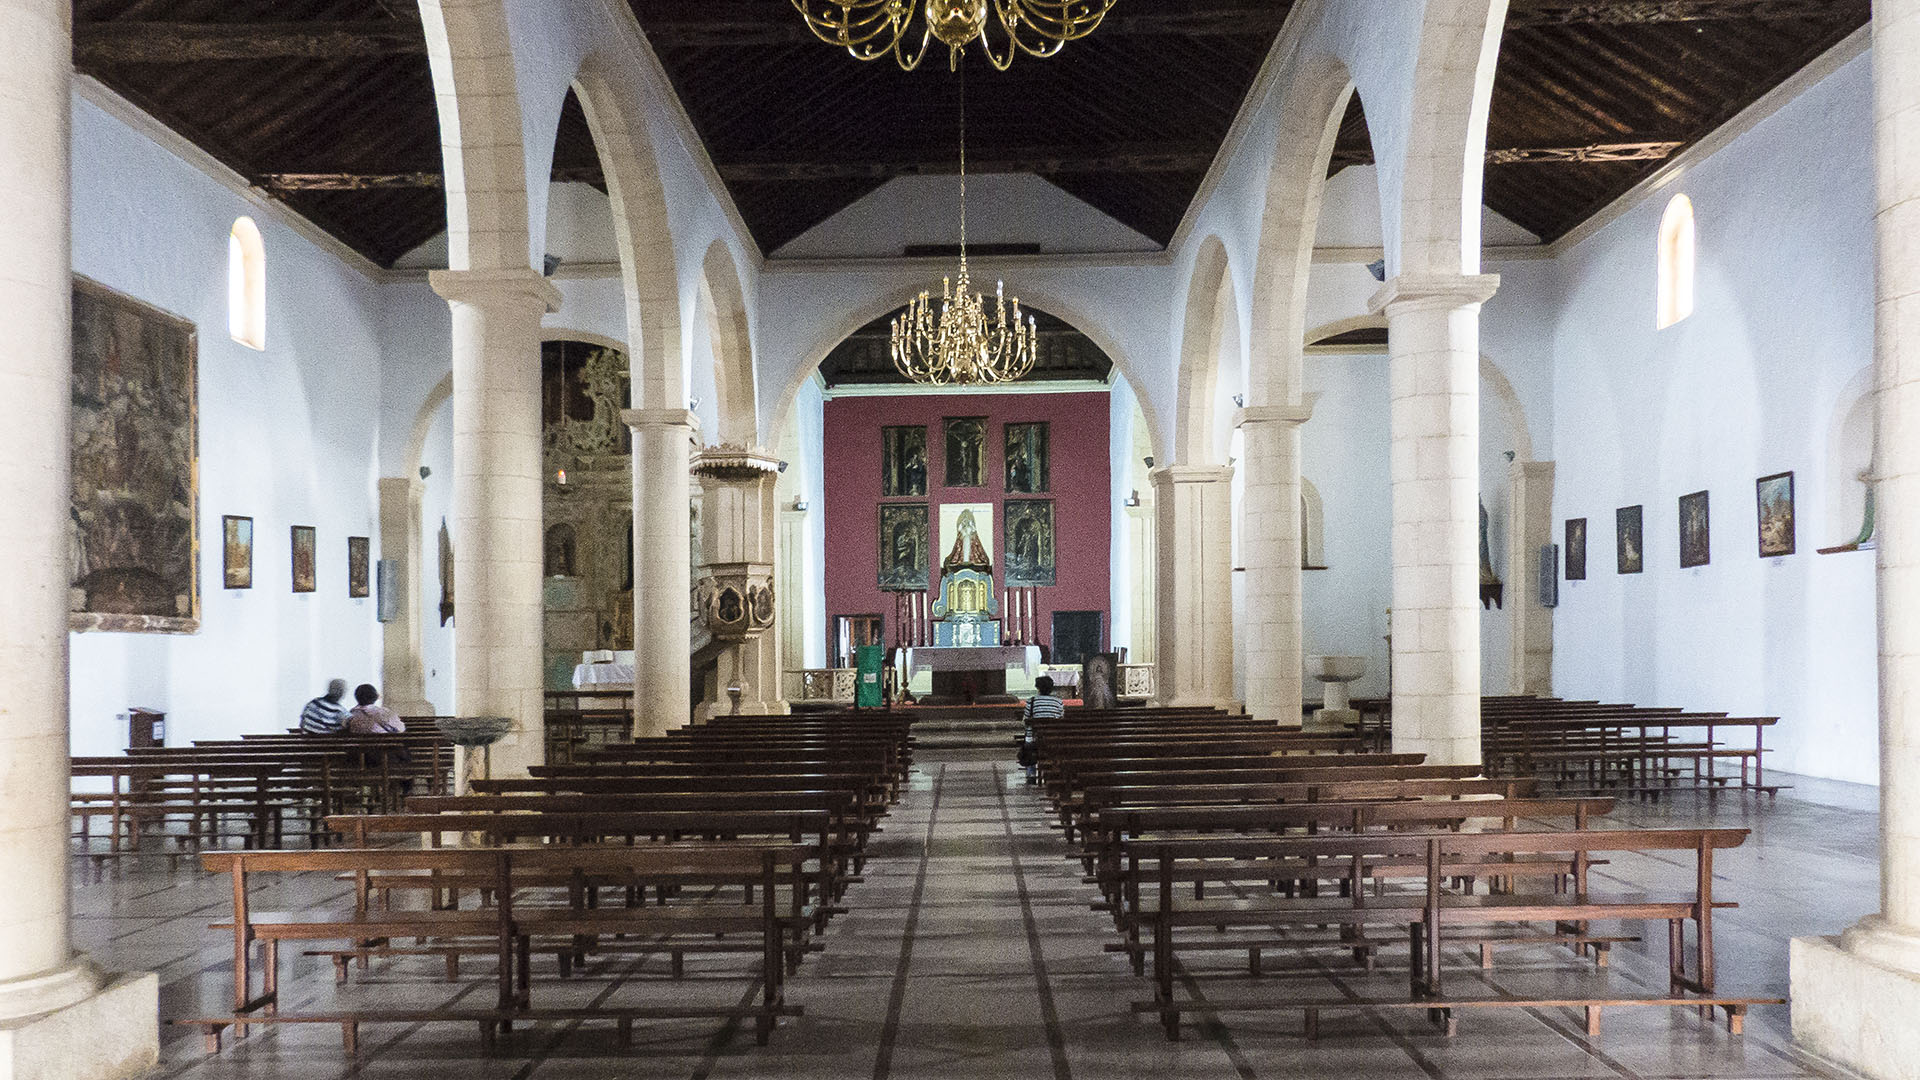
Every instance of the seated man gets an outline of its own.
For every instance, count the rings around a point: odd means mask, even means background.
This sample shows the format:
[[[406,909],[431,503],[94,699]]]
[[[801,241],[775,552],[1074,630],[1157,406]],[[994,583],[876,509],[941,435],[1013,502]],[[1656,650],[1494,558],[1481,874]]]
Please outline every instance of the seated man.
[[[343,679],[336,678],[329,681],[326,694],[311,700],[303,708],[300,715],[300,728],[304,733],[312,735],[330,735],[341,734],[346,728],[347,710],[341,702],[346,693],[347,685]]]
[[[1035,720],[1061,719],[1065,712],[1064,702],[1054,695],[1054,681],[1044,674],[1035,680],[1036,694],[1026,702],[1023,711],[1025,730],[1018,761],[1025,769],[1028,784],[1037,782],[1037,758],[1033,725]]]
[[[357,705],[348,716],[347,729],[351,734],[360,735],[404,733],[406,729],[404,721],[393,711],[385,706],[376,704],[380,696],[377,689],[370,684],[362,684],[353,691]]]

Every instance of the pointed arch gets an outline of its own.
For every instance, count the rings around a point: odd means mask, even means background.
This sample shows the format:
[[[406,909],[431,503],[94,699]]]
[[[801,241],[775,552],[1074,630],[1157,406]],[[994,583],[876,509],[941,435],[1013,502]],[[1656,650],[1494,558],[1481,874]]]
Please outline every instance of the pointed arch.
[[[736,265],[724,240],[714,240],[705,256],[699,288],[700,308],[705,314],[712,349],[719,443],[748,448],[755,443],[756,396],[751,326]]]
[[[530,264],[525,159],[516,77],[508,47],[509,33],[505,0],[419,0],[439,119],[448,220],[448,259],[451,270],[526,269]]]
[[[1201,245],[1190,279],[1181,341],[1176,408],[1175,461],[1185,465],[1216,464],[1220,461],[1216,402],[1220,373],[1220,360],[1223,343],[1238,340],[1238,313],[1229,257],[1219,236],[1210,236]]]
[[[684,409],[686,394],[679,283],[675,265],[671,223],[657,165],[640,107],[596,57],[588,57],[572,86],[582,107],[600,159],[610,200],[624,288],[633,406],[642,409]]]

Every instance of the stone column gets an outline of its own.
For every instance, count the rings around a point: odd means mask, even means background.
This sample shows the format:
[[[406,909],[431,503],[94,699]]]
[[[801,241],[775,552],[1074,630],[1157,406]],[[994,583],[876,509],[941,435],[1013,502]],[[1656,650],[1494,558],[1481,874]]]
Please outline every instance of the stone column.
[[[1246,637],[1246,706],[1249,714],[1289,728],[1301,726],[1304,673],[1300,522],[1299,425],[1311,416],[1311,402],[1296,406],[1263,406],[1243,408],[1235,416],[1241,433],[1246,479],[1242,510],[1242,558],[1246,573],[1246,621],[1240,632]]]
[[[381,561],[392,563],[394,571],[388,583],[394,594],[387,602],[394,617],[383,624],[383,672],[381,690],[384,704],[404,715],[432,715],[434,706],[424,700],[424,670],[422,658],[422,623],[418,593],[419,571],[422,564],[421,502],[424,486],[417,477],[388,477],[379,479],[379,518]]]
[[[0,351],[0,389],[13,414],[0,431],[0,527],[0,612],[0,762],[0,864],[7,881],[0,907],[0,1080],[138,1076],[158,1061],[157,980],[151,973],[108,979],[71,945],[69,929],[69,759],[68,636],[71,325],[69,140],[71,7],[65,0],[0,0],[0,31],[8,42],[7,63],[0,67],[0,144],[7,148],[0,193],[10,211],[0,217],[0,244],[8,269],[0,279],[0,325],[7,327],[8,345]]]
[[[774,583],[777,460],[765,451],[722,447],[705,449],[692,463],[699,480],[702,503],[702,555],[696,586],[703,617],[715,640],[724,643],[718,653],[716,679],[694,714],[698,720],[728,714],[754,715],[787,713],[780,684],[779,645],[774,629],[776,603]]]
[[[633,433],[636,682],[634,735],[644,738],[687,725],[691,714],[691,663],[690,603],[691,579],[689,467],[692,437],[699,421],[686,409],[639,409],[622,412]]]
[[[1142,505],[1125,507],[1130,550],[1133,556],[1131,591],[1132,605],[1129,664],[1154,664],[1157,657],[1156,639],[1158,628],[1156,609],[1158,568],[1157,562],[1155,498],[1150,490]]]
[[[782,504],[779,510],[779,545],[775,583],[781,687],[787,686],[786,673],[806,669],[807,599],[805,553],[809,511],[804,502]]]
[[[1233,692],[1231,553],[1231,468],[1175,465],[1156,468],[1149,475],[1154,486],[1157,521],[1157,703],[1170,707],[1211,707],[1239,711]]]
[[[1920,1010],[1920,362],[1920,185],[1920,83],[1910,75],[1920,61],[1920,0],[1876,0],[1873,6],[1874,107],[1877,180],[1876,380],[1877,436],[1874,467],[1876,505],[1880,739],[1881,911],[1862,919],[1839,938],[1809,937],[1793,940],[1790,955],[1793,1033],[1797,1041],[1813,1051],[1873,1077],[1920,1077],[1920,1026],[1911,1021]]]
[[[454,551],[455,713],[464,716],[505,716],[514,720],[510,733],[490,749],[494,776],[520,775],[544,759],[543,610],[543,481],[540,347],[541,317],[559,307],[561,296],[551,282],[530,269],[432,272],[430,282],[452,310],[453,438],[452,530]]]
[[[1512,693],[1547,697],[1552,691],[1552,667],[1553,651],[1552,610],[1539,603],[1540,549],[1554,542],[1552,501],[1555,468],[1553,462],[1515,461],[1510,463],[1505,603],[1512,620],[1510,677]]]
[[[1480,307],[1498,287],[1497,275],[1402,275],[1387,282],[1371,301],[1372,310],[1385,313],[1389,322],[1392,539],[1392,710],[1396,752],[1425,752],[1432,764],[1479,763],[1480,609],[1478,598],[1478,322]]]

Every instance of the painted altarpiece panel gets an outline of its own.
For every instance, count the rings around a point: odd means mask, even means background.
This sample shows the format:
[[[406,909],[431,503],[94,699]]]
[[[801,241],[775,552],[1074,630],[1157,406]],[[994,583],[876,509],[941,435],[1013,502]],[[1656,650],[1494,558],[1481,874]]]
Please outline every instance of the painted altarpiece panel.
[[[1005,426],[1005,490],[1010,494],[1030,494],[1050,492],[1049,425],[1045,422],[1010,423]]]
[[[925,497],[927,493],[927,468],[926,449],[927,429],[923,426],[890,426],[882,428],[882,497]]]
[[[878,562],[878,587],[884,590],[903,591],[924,591],[927,587],[930,568],[928,533],[928,507],[924,504],[884,504],[879,507]]]
[[[945,482],[948,487],[979,487],[985,484],[986,419],[982,417],[950,417],[943,420],[943,437],[945,453]]]
[[[1052,500],[1007,500],[1004,506],[1004,530],[1003,555],[1006,583],[1009,588],[1050,587],[1056,585],[1056,558],[1054,504]]]
[[[76,275],[72,292],[72,338],[69,626],[75,630],[190,633],[199,630],[200,592],[198,575],[197,334],[193,324]]]

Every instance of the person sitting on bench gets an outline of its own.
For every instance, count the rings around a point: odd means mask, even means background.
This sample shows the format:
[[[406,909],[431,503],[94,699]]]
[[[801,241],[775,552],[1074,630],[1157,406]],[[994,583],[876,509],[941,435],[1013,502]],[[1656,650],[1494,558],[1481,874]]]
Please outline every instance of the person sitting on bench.
[[[395,734],[406,732],[406,725],[399,715],[385,706],[376,704],[380,697],[377,688],[370,684],[362,684],[355,688],[354,694],[357,705],[347,716],[347,730],[354,735]]]
[[[1063,718],[1065,711],[1064,702],[1053,694],[1055,682],[1048,676],[1043,675],[1035,680],[1036,694],[1027,701],[1023,709],[1023,720],[1026,726],[1018,761],[1026,770],[1027,783],[1031,784],[1037,782],[1037,761],[1033,723],[1036,719],[1047,720]]]
[[[310,735],[336,735],[345,732],[348,712],[341,702],[346,693],[347,685],[344,679],[335,678],[330,680],[325,694],[309,701],[301,710],[299,723],[301,731]]]

